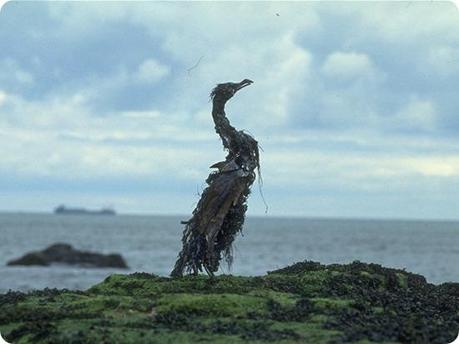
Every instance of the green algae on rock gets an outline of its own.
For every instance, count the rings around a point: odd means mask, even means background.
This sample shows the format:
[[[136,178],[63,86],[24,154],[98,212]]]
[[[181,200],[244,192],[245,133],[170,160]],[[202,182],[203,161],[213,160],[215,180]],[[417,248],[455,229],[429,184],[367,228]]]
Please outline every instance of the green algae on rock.
[[[437,286],[427,283],[424,277],[400,270],[384,268],[379,265],[356,262],[346,265],[323,265],[313,262],[303,262],[256,277],[247,277],[223,275],[212,278],[205,276],[190,276],[179,278],[167,278],[145,273],[136,273],[129,275],[113,275],[84,292],[78,291],[47,289],[30,293],[10,292],[0,296],[0,331],[9,342],[20,343],[195,343],[199,342],[220,343],[363,343],[377,342],[390,343],[450,343],[455,337],[459,329],[459,283],[447,283]]]

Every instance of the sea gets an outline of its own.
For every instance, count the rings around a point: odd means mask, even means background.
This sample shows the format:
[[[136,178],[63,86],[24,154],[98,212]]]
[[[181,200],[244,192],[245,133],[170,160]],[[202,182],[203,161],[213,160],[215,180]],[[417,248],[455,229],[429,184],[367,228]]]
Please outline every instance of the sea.
[[[139,271],[167,276],[172,269],[181,246],[182,222],[187,216],[145,216],[123,215],[112,216],[11,213],[0,213],[0,294],[10,290],[28,291],[34,289],[51,288],[86,289],[115,273],[126,274]],[[326,264],[333,263],[348,263],[354,261],[382,264],[387,267],[401,268],[425,276],[428,282],[439,284],[445,282],[459,282],[459,222],[451,221],[375,220],[352,219],[277,218],[267,217],[247,217],[242,234],[236,239],[234,247],[234,262],[231,268],[223,264],[220,273],[252,276],[259,275],[300,261],[311,260]],[[43,249],[56,242],[69,243],[77,249],[105,253],[121,253],[130,269],[102,269],[55,265],[48,267],[29,267],[7,266],[7,262],[28,252]]]

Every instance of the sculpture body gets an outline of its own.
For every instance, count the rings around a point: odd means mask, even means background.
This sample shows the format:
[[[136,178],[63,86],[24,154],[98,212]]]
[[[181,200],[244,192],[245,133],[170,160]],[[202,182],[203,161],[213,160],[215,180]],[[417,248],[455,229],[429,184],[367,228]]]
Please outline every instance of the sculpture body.
[[[230,123],[225,113],[225,104],[237,91],[251,84],[251,80],[246,79],[239,83],[226,83],[217,85],[211,93],[213,103],[212,114],[217,134],[221,137],[224,148],[229,151],[225,161],[219,162],[210,167],[218,169],[209,175],[206,181],[208,186],[203,192],[190,220],[186,221],[182,241],[183,246],[171,275],[180,277],[184,272],[196,274],[204,269],[210,276],[218,270],[221,259],[225,258],[229,264],[232,260],[231,247],[235,237],[242,229],[247,208],[247,199],[250,193],[250,188],[256,177],[255,171],[259,166],[259,153],[257,141],[249,135],[241,131],[236,130]]]

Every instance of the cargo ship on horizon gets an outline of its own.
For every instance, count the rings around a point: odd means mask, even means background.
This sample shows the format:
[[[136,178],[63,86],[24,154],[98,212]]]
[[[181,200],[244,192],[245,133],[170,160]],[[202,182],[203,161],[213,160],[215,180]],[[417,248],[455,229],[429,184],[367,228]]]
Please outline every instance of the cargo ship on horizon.
[[[106,207],[99,210],[90,210],[83,208],[71,208],[67,207],[64,205],[60,205],[54,209],[54,214],[61,215],[116,215],[116,213],[114,209]]]

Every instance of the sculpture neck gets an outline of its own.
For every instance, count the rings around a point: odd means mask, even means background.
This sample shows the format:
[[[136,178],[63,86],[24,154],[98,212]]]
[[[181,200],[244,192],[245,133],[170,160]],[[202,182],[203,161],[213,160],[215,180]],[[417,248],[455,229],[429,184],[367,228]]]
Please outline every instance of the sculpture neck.
[[[224,147],[230,150],[232,139],[237,131],[230,123],[226,116],[225,109],[225,105],[226,101],[218,100],[220,99],[214,98],[213,103],[212,115],[215,125],[215,129],[218,135],[221,137]]]

